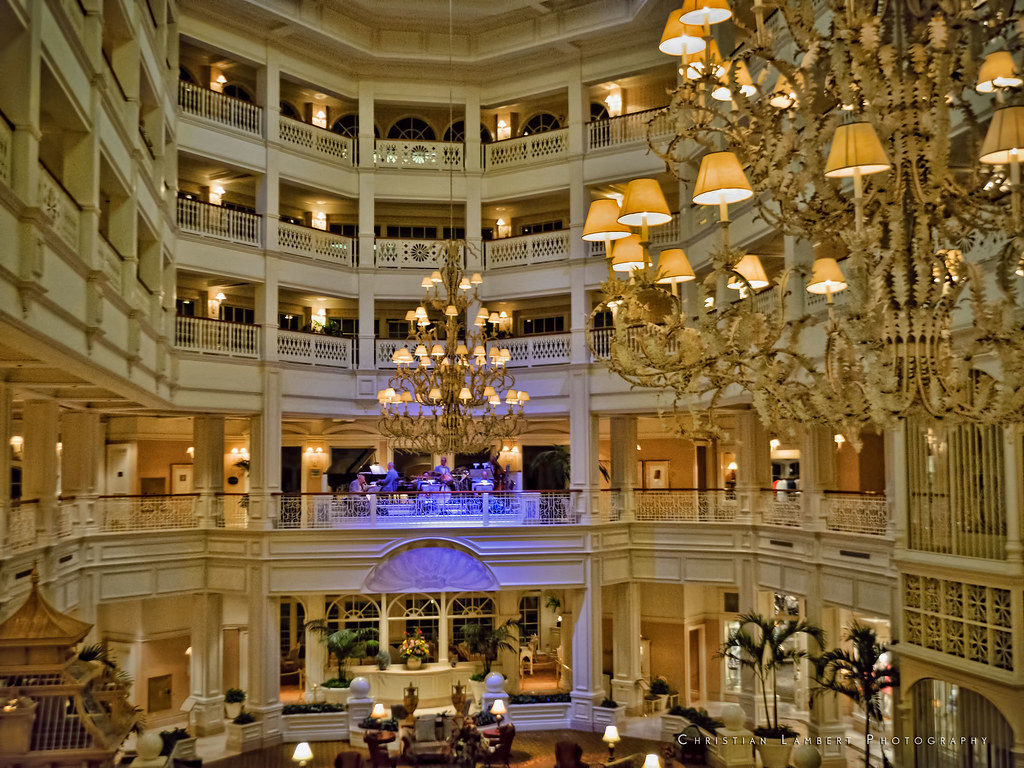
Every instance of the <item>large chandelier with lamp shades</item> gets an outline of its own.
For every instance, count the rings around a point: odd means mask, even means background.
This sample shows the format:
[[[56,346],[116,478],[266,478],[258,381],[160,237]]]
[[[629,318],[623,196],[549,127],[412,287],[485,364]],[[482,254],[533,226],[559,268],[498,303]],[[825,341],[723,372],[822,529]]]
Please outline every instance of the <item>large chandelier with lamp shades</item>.
[[[685,0],[667,21],[659,48],[679,60],[680,81],[667,110],[677,133],[670,142],[649,142],[677,177],[690,186],[692,204],[717,210],[720,241],[697,274],[669,250],[653,266],[646,255],[621,261],[622,275],[605,283],[603,307],[614,310],[610,366],[634,384],[665,387],[712,429],[715,405],[722,397],[746,391],[765,424],[779,430],[798,422],[819,423],[856,441],[859,431],[914,417],[978,423],[1016,422],[1024,415],[1024,338],[1017,280],[1024,272],[1019,155],[1024,151],[1024,106],[1021,101],[1022,15],[1011,2],[972,3],[966,0],[758,0],[737,18],[725,0]],[[729,207],[744,201],[776,231],[808,244],[806,262],[795,257],[774,275],[766,271],[759,257],[729,241]],[[725,39],[734,41],[729,58],[721,55]]]
[[[411,330],[409,344],[397,347],[391,358],[397,367],[386,388],[377,392],[382,414],[377,425],[396,451],[443,454],[480,452],[515,438],[527,428],[523,411],[529,393],[515,389],[515,380],[506,367],[511,358],[509,349],[486,339],[485,327],[500,323],[499,315],[481,306],[476,292],[483,280],[477,272],[469,276],[463,271],[459,242],[450,241],[445,244],[443,267],[422,279],[425,294],[420,305],[406,314]],[[477,308],[471,328],[464,328],[463,319],[472,308]]]

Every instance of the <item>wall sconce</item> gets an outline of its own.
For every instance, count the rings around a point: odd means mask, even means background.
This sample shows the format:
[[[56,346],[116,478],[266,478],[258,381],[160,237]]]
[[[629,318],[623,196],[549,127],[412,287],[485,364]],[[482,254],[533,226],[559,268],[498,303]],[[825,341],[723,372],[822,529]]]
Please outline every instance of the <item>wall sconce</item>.
[[[195,454],[195,450],[194,446],[189,446],[186,450],[186,454],[192,459],[194,459]]]
[[[221,205],[223,196],[225,194],[225,190],[222,185],[216,184],[218,185],[212,185],[209,190],[208,201],[210,204],[217,205]]]
[[[326,231],[327,229],[327,216],[325,212],[321,211],[315,211],[312,215],[311,224],[313,228]]]
[[[324,308],[320,308],[311,316],[311,326],[314,331],[322,331],[326,326],[327,320],[326,311]]]
[[[230,455],[233,460],[243,460],[247,461],[250,459],[250,455],[249,451],[245,448],[240,449],[236,447],[231,449]]]
[[[327,455],[323,447],[319,446],[308,446],[305,451],[305,455],[309,463],[311,469],[324,469],[326,466]]]
[[[16,457],[21,458],[24,448],[24,438],[20,435],[14,435],[10,437],[9,443]]]
[[[503,119],[499,119],[497,122],[497,126],[496,137],[499,141],[511,138],[511,128],[509,123]]]
[[[769,443],[771,451],[775,451],[779,449],[782,442],[778,439],[772,438]]]
[[[502,217],[496,220],[496,236],[499,238],[506,238],[511,236],[511,224],[506,222]]]
[[[737,462],[733,461],[727,465],[727,470],[735,472],[736,471],[738,471],[738,466]]]
[[[621,90],[616,87],[616,89],[609,93],[604,102],[609,112],[609,116],[614,117],[621,115],[622,111],[622,101]]]
[[[833,439],[837,446],[837,448],[841,448],[846,441],[845,437],[841,434],[835,434]]]
[[[223,88],[227,81],[226,77],[222,74],[220,74],[215,78],[213,79],[210,85],[211,90],[218,92],[223,92]]]
[[[192,646],[188,646],[185,651],[185,655],[190,657],[192,655],[193,651]]]
[[[63,447],[63,443],[61,442],[57,442],[56,447],[57,452],[61,454]]]
[[[321,107],[318,107],[313,110],[312,119],[313,125],[323,129],[327,129],[327,114],[325,109]]]
[[[208,309],[207,313],[208,317],[215,318],[219,317],[220,304],[227,298],[223,292],[218,292],[213,298],[208,300]]]

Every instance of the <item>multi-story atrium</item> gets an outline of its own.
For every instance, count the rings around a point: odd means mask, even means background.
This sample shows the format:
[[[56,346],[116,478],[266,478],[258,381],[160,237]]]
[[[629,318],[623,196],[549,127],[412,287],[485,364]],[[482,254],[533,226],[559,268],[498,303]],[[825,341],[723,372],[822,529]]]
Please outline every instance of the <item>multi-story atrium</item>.
[[[1024,768],[1023,362],[1019,151],[1024,151],[1022,14],[1015,0],[685,0],[0,0],[0,740],[0,766],[104,765],[131,753],[142,768],[255,752],[327,766],[338,751],[365,754],[375,767],[430,760],[466,766],[555,759],[554,741],[578,741],[591,764],[636,752],[633,768],[678,764]]]

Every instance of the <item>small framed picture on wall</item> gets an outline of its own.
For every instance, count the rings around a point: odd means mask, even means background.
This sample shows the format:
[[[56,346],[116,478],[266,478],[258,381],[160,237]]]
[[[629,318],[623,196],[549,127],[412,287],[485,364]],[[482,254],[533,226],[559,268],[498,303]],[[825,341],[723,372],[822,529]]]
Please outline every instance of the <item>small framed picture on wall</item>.
[[[645,489],[666,489],[669,487],[668,476],[669,460],[645,460],[643,463],[643,480]]]

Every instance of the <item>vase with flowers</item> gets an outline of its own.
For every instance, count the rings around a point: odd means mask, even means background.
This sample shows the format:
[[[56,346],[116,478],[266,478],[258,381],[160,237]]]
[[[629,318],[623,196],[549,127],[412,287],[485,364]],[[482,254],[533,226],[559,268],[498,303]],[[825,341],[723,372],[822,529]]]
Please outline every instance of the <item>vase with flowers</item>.
[[[405,663],[407,669],[417,669],[421,667],[424,659],[429,655],[429,646],[421,630],[417,628],[413,633],[407,633],[399,649],[399,656]]]

